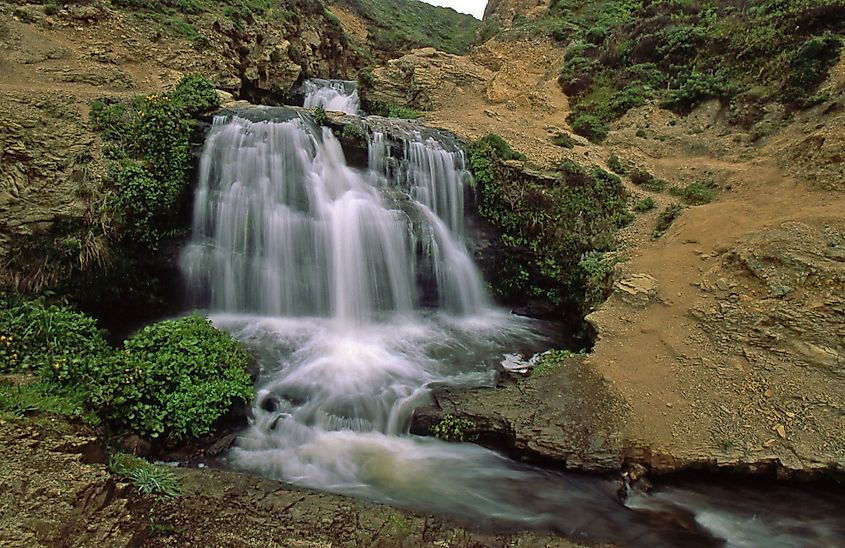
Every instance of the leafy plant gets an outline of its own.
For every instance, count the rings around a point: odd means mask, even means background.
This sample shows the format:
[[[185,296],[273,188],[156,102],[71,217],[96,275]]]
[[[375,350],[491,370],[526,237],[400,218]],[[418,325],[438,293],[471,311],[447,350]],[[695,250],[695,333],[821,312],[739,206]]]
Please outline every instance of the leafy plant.
[[[8,293],[0,293],[0,372],[33,371],[48,371],[48,377],[55,377],[60,370],[80,364],[88,356],[106,351],[108,346],[95,319],[66,306],[50,305],[41,300],[29,301]]]
[[[95,101],[92,105],[90,119],[95,128],[102,132],[108,157],[116,160],[111,167],[110,177],[114,191],[107,205],[114,224],[114,233],[120,235],[124,241],[149,250],[156,250],[161,239],[174,231],[179,207],[189,182],[191,137],[195,123],[193,117],[217,106],[219,99],[212,83],[200,75],[190,74],[184,77],[169,94],[152,94],[135,98],[131,103]]]
[[[640,213],[643,213],[654,209],[657,205],[654,199],[650,197],[646,197],[637,202],[635,206],[634,205],[634,210]]]
[[[170,497],[178,497],[181,493],[179,482],[172,470],[164,466],[154,465],[139,457],[124,453],[117,453],[109,457],[108,467],[111,472],[129,479],[142,494],[158,494]]]
[[[599,143],[607,137],[609,129],[600,118],[592,114],[572,114],[568,120],[574,132],[586,138],[595,143]]]
[[[613,155],[608,158],[607,163],[609,168],[615,173],[619,175],[623,175],[626,173],[626,169],[617,155]]]
[[[252,382],[247,372],[248,356],[243,347],[228,335],[213,328],[207,319],[195,315],[175,320],[169,320],[148,326],[124,342],[123,349],[92,363],[90,374],[93,378],[94,400],[104,417],[117,428],[153,438],[165,436],[170,438],[199,437],[211,432],[216,421],[227,412],[235,402],[248,403],[252,397]]]
[[[711,202],[718,194],[718,187],[713,179],[695,181],[685,187],[672,187],[670,190],[671,193],[682,198],[688,205],[703,205]]]
[[[216,329],[205,319],[196,315],[150,325],[124,342],[122,349],[114,350],[106,342],[94,319],[65,306],[49,305],[39,301],[28,301],[14,295],[0,293],[0,357],[4,358],[2,371],[31,371],[39,373],[42,380],[32,385],[4,389],[5,408],[25,413],[30,407],[68,415],[90,417],[89,411],[95,412],[117,430],[155,438],[164,436],[169,438],[200,437],[211,432],[217,420],[224,415],[238,402],[248,403],[252,396],[252,382],[247,371],[248,355],[242,346],[228,335]],[[46,396],[56,394],[56,400]]]
[[[658,238],[664,234],[669,229],[673,223],[681,214],[684,208],[679,205],[675,204],[666,207],[659,215],[653,234],[653,238]]]
[[[525,158],[514,150],[498,135],[489,135],[472,144],[468,150],[469,164],[478,190],[480,214],[496,227],[506,248],[506,256],[498,263],[493,292],[506,299],[540,298],[558,307],[566,302],[576,308],[585,306],[586,293],[584,271],[578,266],[582,256],[591,251],[609,251],[614,247],[616,230],[631,221],[631,217],[626,208],[626,194],[619,178],[597,167],[588,171],[571,161],[561,162],[554,173],[533,175],[505,161]]]
[[[67,388],[42,380],[32,382],[0,382],[0,417],[17,420],[22,419],[31,413],[42,413],[65,416],[74,419],[79,419],[94,425],[98,425],[100,421],[97,415],[91,411],[88,405],[88,396],[85,390],[77,387]]]
[[[476,429],[476,423],[471,420],[456,417],[451,414],[448,414],[441,418],[439,422],[431,427],[431,434],[444,441],[459,442],[465,441],[466,436],[471,432]]]
[[[558,133],[552,137],[552,143],[563,148],[571,149],[578,144],[571,136],[565,133]]]
[[[369,101],[366,106],[370,114],[388,117],[407,119],[417,119],[423,116],[423,112],[409,107],[402,106],[392,103],[373,101]]]
[[[688,112],[705,100],[712,99],[741,106],[757,102],[750,90],[763,90],[762,96],[782,101],[791,108],[808,106],[839,57],[845,31],[845,8],[839,0],[750,0],[741,5],[720,0],[643,2],[627,0],[605,0],[585,3],[559,0],[552,3],[543,17],[523,24],[518,32],[531,33],[546,31],[557,39],[570,41],[559,78],[560,87],[570,96],[573,124],[577,119],[583,135],[592,132],[598,141],[600,133],[594,130],[622,116],[630,109],[656,99],[663,106],[682,113]]]
[[[589,310],[595,309],[608,298],[612,289],[612,272],[619,259],[613,254],[604,252],[592,251],[584,254],[578,265],[584,275],[584,307]]]
[[[328,116],[323,106],[317,106],[314,111],[313,116],[315,123],[319,126],[326,126],[328,123]]]

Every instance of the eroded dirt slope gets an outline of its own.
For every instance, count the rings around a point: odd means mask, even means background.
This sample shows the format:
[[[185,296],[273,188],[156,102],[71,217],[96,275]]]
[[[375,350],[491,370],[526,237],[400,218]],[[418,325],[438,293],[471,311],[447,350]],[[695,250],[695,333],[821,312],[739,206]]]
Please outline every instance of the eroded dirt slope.
[[[707,103],[685,118],[651,106],[633,110],[616,123],[605,143],[595,146],[577,138],[572,150],[554,146],[549,138],[561,129],[566,133],[567,99],[556,84],[561,49],[548,39],[494,39],[461,58],[423,51],[414,52],[375,72],[376,86],[396,100],[419,104],[420,93],[427,100],[425,121],[471,140],[490,132],[499,133],[532,162],[546,165],[565,158],[604,166],[613,153],[628,167],[639,167],[679,187],[700,180],[714,180],[720,191],[714,203],[688,208],[659,240],[651,236],[660,211],[681,199],[667,192],[650,192],[623,177],[634,202],[650,196],[659,207],[642,215],[622,232],[614,295],[588,318],[598,331],[598,342],[585,365],[600,378],[612,400],[599,399],[616,417],[607,424],[584,421],[581,442],[567,438],[573,427],[560,411],[594,390],[596,383],[564,385],[530,378],[521,390],[506,389],[495,396],[441,394],[442,409],[505,422],[522,447],[578,468],[614,467],[625,458],[643,461],[662,471],[705,464],[808,472],[845,467],[845,307],[845,161],[845,82],[842,61],[822,89],[831,98],[809,111],[788,114],[778,105],[765,105],[762,121],[747,130],[731,125],[718,102]],[[415,96],[401,96],[388,84],[400,74],[414,85]],[[529,441],[556,431],[539,451]]]

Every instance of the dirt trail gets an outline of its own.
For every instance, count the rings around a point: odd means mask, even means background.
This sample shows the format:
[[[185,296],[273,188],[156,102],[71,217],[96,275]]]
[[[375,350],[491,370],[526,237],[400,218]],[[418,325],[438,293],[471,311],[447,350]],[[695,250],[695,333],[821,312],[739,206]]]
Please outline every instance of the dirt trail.
[[[687,208],[661,239],[653,240],[652,232],[661,209],[680,200],[667,192],[650,192],[622,177],[635,201],[650,195],[659,206],[639,217],[620,234],[622,263],[617,267],[615,292],[606,304],[588,317],[600,336],[586,365],[601,376],[619,400],[616,410],[624,454],[663,470],[692,465],[773,466],[792,472],[845,467],[845,417],[840,396],[845,393],[845,263],[845,176],[841,151],[845,141],[843,63],[839,64],[825,88],[833,98],[814,109],[785,118],[778,110],[765,130],[745,131],[726,122],[727,114],[716,102],[707,103],[685,118],[649,106],[633,110],[615,124],[607,141],[600,146],[583,142],[569,150],[551,145],[550,136],[559,129],[567,130],[568,101],[555,82],[562,50],[546,39],[499,42],[496,38],[462,60],[493,71],[486,87],[435,101],[439,107],[424,120],[471,140],[489,132],[499,133],[534,163],[548,164],[567,157],[604,166],[610,154],[679,186],[706,179],[715,181],[721,190],[713,204]],[[518,404],[545,410],[553,423],[558,413],[552,393],[532,384],[539,394]],[[517,441],[547,430],[534,420],[521,431],[515,418]],[[557,423],[563,431],[572,430],[566,421]],[[616,435],[595,431],[609,439]]]

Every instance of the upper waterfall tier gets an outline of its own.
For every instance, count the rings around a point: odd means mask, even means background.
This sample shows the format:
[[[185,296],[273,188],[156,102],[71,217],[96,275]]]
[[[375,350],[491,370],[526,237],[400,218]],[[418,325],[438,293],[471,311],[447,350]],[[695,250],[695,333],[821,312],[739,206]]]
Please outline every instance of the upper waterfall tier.
[[[473,313],[488,304],[484,285],[461,240],[465,172],[462,152],[449,150],[430,137],[404,143],[402,156],[397,157],[379,133],[372,136],[371,152],[372,170],[362,171],[347,167],[341,146],[328,128],[319,129],[305,117],[291,117],[286,121],[254,122],[238,116],[217,116],[207,138],[200,166],[194,213],[193,240],[182,256],[182,265],[193,292],[213,309],[283,316],[332,316],[344,319],[361,319],[385,312],[408,312],[430,303],[457,313]]]
[[[322,107],[326,110],[341,112],[348,114],[358,114],[360,110],[360,102],[357,90],[357,83],[353,81],[337,80],[312,79],[305,81],[302,89],[305,95],[304,108],[313,108]]]

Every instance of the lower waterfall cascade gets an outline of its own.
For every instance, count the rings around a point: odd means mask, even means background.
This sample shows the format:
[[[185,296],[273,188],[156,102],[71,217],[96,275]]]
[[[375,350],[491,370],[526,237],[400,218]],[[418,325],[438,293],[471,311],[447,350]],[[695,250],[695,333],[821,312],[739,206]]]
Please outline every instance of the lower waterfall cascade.
[[[255,354],[260,370],[251,424],[227,456],[232,466],[304,486],[462,518],[480,526],[551,530],[575,539],[639,546],[689,545],[694,546],[803,546],[808,537],[821,544],[845,538],[845,526],[828,518],[807,516],[799,525],[793,518],[794,504],[762,504],[756,510],[724,506],[720,489],[671,490],[653,495],[638,495],[621,504],[613,481],[529,467],[471,443],[451,443],[407,433],[414,408],[429,402],[432,384],[472,387],[494,386],[505,355],[516,352],[528,355],[548,348],[551,343],[540,322],[515,316],[495,307],[464,243],[464,197],[469,176],[462,151],[448,142],[416,136],[397,143],[382,132],[370,131],[369,165],[365,170],[347,166],[341,145],[329,129],[319,127],[304,113],[282,121],[255,121],[235,115],[217,116],[206,140],[199,167],[191,242],[181,255],[181,266],[193,299],[217,325],[243,342]],[[317,106],[316,95],[327,88],[353,102],[347,86],[314,82],[305,105]]]

